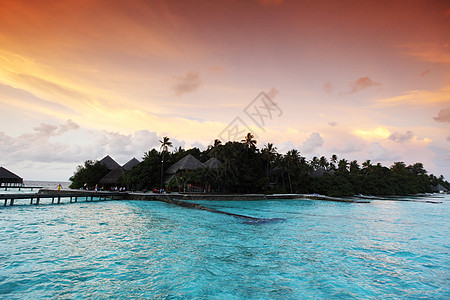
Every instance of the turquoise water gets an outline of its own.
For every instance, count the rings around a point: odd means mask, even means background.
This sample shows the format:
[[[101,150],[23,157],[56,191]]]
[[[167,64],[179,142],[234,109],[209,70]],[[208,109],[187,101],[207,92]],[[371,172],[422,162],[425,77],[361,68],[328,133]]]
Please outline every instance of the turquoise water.
[[[242,220],[225,215],[173,206],[164,202],[116,201],[54,205],[0,207],[0,299],[28,299],[47,298],[72,299],[287,299],[450,299],[450,223],[449,219],[450,197],[436,199],[444,203],[438,204],[417,202],[373,201],[369,204],[362,204],[301,200],[238,201],[198,201],[203,205],[229,212],[264,218],[286,218],[284,222],[257,224],[247,224]]]

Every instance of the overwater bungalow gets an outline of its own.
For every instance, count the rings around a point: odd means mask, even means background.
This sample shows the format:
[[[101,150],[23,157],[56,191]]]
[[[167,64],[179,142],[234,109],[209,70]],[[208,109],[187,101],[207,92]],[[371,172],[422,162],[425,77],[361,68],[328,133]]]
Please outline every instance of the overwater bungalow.
[[[182,178],[184,174],[191,172],[197,169],[207,167],[203,163],[190,154],[181,159],[166,170],[163,182],[166,186],[171,180],[178,180],[182,183]],[[182,188],[188,191],[195,191],[199,192],[202,191],[201,187],[201,183],[195,184],[197,183],[192,183]]]
[[[23,178],[22,178],[3,167],[0,167],[0,186],[6,186],[4,187],[11,186],[23,186]]]

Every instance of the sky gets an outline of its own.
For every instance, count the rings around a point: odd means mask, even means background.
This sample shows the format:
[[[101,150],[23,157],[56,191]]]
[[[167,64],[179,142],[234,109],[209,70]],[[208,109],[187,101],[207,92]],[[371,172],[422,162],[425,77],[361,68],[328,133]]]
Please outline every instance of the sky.
[[[99,160],[108,154],[122,165],[134,157],[140,160],[146,151],[159,147],[161,137],[168,136],[176,147],[205,149],[214,139],[241,140],[248,131],[255,135],[259,149],[271,141],[281,154],[295,148],[306,158],[335,155],[348,160],[371,161],[388,167],[399,160],[411,165],[421,161],[429,173],[450,179],[450,3],[445,1],[327,1],[251,0],[184,1],[110,0],[0,0],[0,165],[28,180],[67,180],[85,160]]]

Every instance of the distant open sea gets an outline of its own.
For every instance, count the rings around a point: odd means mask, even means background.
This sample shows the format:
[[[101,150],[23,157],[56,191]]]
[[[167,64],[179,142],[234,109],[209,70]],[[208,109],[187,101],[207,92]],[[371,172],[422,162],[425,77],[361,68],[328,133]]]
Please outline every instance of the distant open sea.
[[[58,184],[62,184],[60,185],[64,188],[68,188],[71,183],[72,182],[64,181],[36,181],[24,180],[24,185],[27,186],[36,186],[46,188],[57,188]]]
[[[249,299],[450,299],[450,195],[435,195],[428,198],[409,198],[419,202],[374,200],[367,204],[318,201],[302,199],[289,200],[233,201],[197,201],[202,205],[228,212],[263,218],[285,218],[284,222],[249,224],[231,216],[175,206],[162,202],[126,201],[84,202],[65,204],[0,206],[0,299],[7,299]],[[426,200],[442,202],[437,204],[423,202]]]

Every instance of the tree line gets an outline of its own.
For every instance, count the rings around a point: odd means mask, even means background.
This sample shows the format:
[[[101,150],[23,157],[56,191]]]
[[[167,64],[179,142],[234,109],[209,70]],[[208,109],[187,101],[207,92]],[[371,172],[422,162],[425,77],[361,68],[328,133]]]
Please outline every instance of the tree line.
[[[174,177],[165,188],[179,187],[186,184],[196,184],[215,192],[226,193],[280,193],[319,194],[331,196],[347,196],[360,194],[369,195],[405,195],[432,192],[432,186],[441,185],[450,190],[450,185],[443,176],[437,177],[427,172],[422,163],[418,162],[412,165],[407,165],[403,162],[396,162],[390,167],[383,166],[379,163],[374,164],[368,159],[360,165],[355,159],[351,161],[332,155],[329,159],[323,156],[307,160],[295,148],[281,155],[271,142],[260,149],[256,146],[257,142],[249,132],[240,142],[230,141],[224,144],[218,139],[204,151],[197,148],[185,150],[180,147],[170,151],[172,144],[167,136],[161,140],[160,152],[155,149],[145,152],[142,161],[122,176],[119,183],[133,190],[149,190],[161,188],[163,176],[168,167],[189,154],[203,162],[214,156],[222,164],[217,168],[201,168],[186,173],[181,177]],[[109,171],[98,161],[86,161],[84,166],[79,166],[71,179],[71,188],[80,188],[83,184],[94,185]]]

